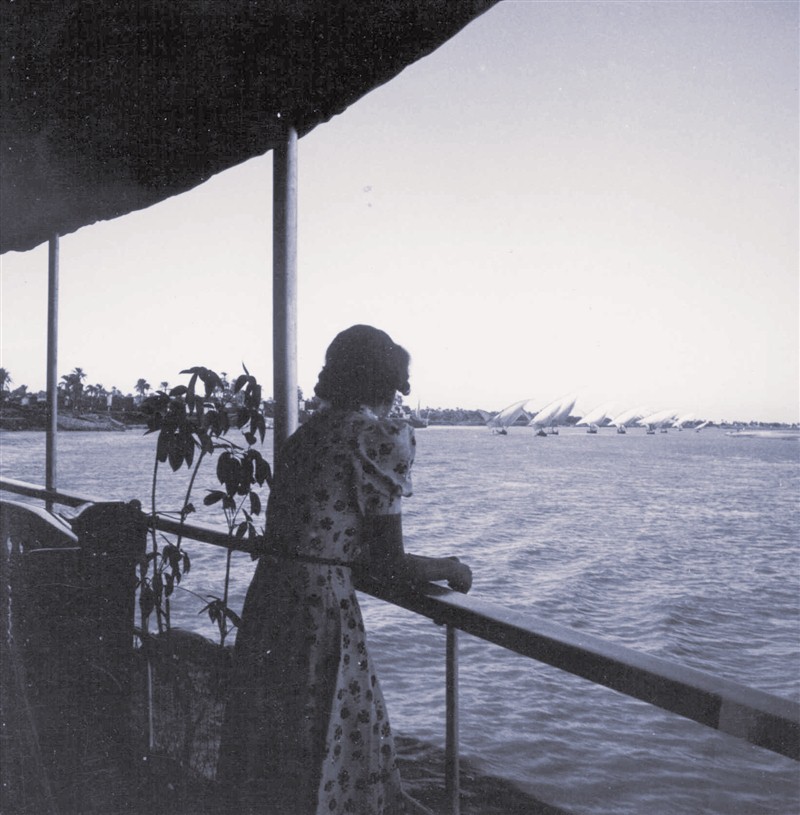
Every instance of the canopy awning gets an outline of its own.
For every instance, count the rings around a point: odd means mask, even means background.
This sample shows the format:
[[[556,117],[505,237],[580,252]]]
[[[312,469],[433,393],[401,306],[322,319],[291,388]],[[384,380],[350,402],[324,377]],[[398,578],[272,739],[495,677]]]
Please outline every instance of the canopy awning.
[[[288,123],[302,136],[446,41],[498,0],[60,0],[54,3],[22,2],[2,4],[2,122],[0,133],[0,252],[30,249],[57,233],[63,235],[100,220],[115,218],[191,189],[215,174],[279,145]]]

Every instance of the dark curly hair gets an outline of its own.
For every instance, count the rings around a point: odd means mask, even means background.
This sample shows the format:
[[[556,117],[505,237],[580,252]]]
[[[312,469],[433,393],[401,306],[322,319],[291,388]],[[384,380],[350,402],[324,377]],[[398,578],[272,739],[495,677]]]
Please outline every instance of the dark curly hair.
[[[395,343],[385,332],[368,325],[354,325],[338,334],[327,349],[324,366],[319,375],[315,390],[317,396],[337,408],[356,409],[362,405],[373,406],[392,403],[397,391],[407,396],[410,391],[409,378],[410,357],[407,351]]]

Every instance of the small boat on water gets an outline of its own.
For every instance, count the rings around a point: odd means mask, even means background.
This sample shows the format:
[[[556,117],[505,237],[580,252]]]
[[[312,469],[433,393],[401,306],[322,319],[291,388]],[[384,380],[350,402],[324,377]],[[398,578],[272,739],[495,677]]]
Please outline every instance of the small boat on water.
[[[418,429],[427,428],[429,423],[427,412],[423,418],[419,404],[418,402],[417,408],[410,414],[408,421],[411,425],[413,427]]]
[[[587,433],[592,434],[597,434],[599,427],[608,421],[612,418],[612,403],[605,403],[589,411],[589,412],[580,418],[575,427],[587,426]]]
[[[610,425],[616,427],[618,434],[625,434],[627,431],[627,425],[636,422],[651,412],[650,410],[641,406],[637,406],[623,411],[612,418]]]
[[[548,427],[550,435],[558,435],[557,426],[565,421],[573,409],[577,401],[577,395],[571,393],[549,403],[537,412],[530,421],[529,425],[537,430],[536,436],[546,436],[548,433],[541,431]]]
[[[527,398],[508,405],[496,414],[487,420],[486,424],[492,429],[492,433],[496,435],[507,435],[509,427],[513,425],[525,411],[525,407],[531,399]]]
[[[787,440],[800,440],[800,431],[787,429],[743,428],[731,431],[726,431],[726,435],[731,437],[746,438],[781,439]]]
[[[677,417],[672,423],[671,426],[681,431],[686,423],[694,420],[694,413],[688,413]]]
[[[653,435],[658,431],[666,434],[668,425],[675,421],[677,414],[674,410],[668,409],[655,412],[647,415],[637,420],[638,424],[645,427],[648,435]]]

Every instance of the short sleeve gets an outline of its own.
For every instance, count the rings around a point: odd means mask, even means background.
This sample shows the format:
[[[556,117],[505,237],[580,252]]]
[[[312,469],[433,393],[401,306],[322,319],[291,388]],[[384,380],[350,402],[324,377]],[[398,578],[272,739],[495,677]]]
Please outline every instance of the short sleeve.
[[[353,441],[354,461],[354,489],[359,511],[364,515],[382,515],[397,514],[401,512],[401,497],[412,495],[412,485],[410,471],[413,463],[416,443],[413,430],[409,424],[399,420],[383,419],[357,423],[355,437]]]

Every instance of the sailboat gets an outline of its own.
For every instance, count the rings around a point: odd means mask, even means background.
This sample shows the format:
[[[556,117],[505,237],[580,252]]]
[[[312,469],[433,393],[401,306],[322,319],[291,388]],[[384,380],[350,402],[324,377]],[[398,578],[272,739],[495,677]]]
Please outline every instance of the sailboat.
[[[523,414],[526,404],[531,400],[527,398],[508,405],[486,422],[487,426],[491,427],[494,434],[501,435],[507,435],[508,429]]]
[[[546,435],[545,428],[549,426],[551,435],[558,435],[557,425],[562,422],[567,418],[574,407],[577,400],[577,395],[567,395],[547,404],[539,411],[534,416],[528,425],[537,429],[537,435]]]
[[[592,434],[596,434],[600,426],[605,422],[612,418],[611,408],[613,407],[613,403],[604,403],[585,414],[576,424],[576,426],[587,426],[587,433]]]
[[[427,412],[424,418],[422,415],[419,401],[416,409],[411,414],[408,420],[412,427],[417,428],[427,428],[429,423]]]
[[[688,413],[682,415],[678,417],[671,423],[671,427],[678,429],[679,431],[683,430],[683,425],[688,422],[694,419],[694,413]]]
[[[638,420],[638,424],[647,427],[647,434],[653,435],[657,429],[666,434],[667,430],[666,425],[674,421],[678,414],[673,410],[662,410],[645,416]]]
[[[609,424],[616,427],[619,434],[625,434],[627,425],[637,421],[651,412],[648,408],[638,406],[624,411],[613,418]]]

